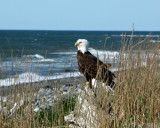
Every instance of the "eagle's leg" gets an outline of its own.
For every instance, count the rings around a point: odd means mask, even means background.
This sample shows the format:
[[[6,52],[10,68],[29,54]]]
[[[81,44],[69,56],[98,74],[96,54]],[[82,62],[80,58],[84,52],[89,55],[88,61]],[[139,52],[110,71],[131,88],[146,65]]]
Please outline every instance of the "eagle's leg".
[[[89,86],[92,90],[92,85],[90,81],[87,81],[85,85],[85,86]]]
[[[85,75],[86,77],[86,79],[87,83],[86,81],[85,86],[90,86],[88,87],[92,88],[92,84],[91,81],[92,83],[91,79],[92,80],[89,74],[87,72]]]
[[[85,84],[85,86],[89,86],[90,84],[90,82],[88,80]]]

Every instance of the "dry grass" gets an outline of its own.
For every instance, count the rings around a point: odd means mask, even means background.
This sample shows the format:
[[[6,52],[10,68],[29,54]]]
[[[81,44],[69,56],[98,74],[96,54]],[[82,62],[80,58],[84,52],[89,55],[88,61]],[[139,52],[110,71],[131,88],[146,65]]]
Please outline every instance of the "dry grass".
[[[103,89],[97,90],[97,97],[94,101],[97,107],[99,127],[116,128],[121,128],[128,127],[126,128],[135,127],[160,127],[160,63],[159,44],[150,44],[146,43],[151,39],[148,38],[143,41],[133,42],[132,38],[131,36],[130,40],[122,39],[124,43],[120,51],[120,55],[118,56],[117,65],[118,70],[116,73],[116,88],[114,94],[106,94]],[[0,128],[19,127],[67,127],[67,125],[64,121],[63,116],[69,113],[73,109],[75,101],[71,97],[66,99],[61,99],[57,105],[40,113],[34,113],[32,109],[31,103],[25,103],[24,106],[9,117],[3,115],[2,110],[0,113]],[[33,95],[32,91],[31,86],[28,86],[31,95]],[[22,95],[22,97],[27,98],[27,93]],[[7,101],[9,102],[9,97],[11,97],[11,94],[9,94]],[[1,101],[2,109],[4,105]],[[15,96],[15,102],[16,100],[16,94]],[[31,97],[30,101],[32,101],[32,97]]]
[[[132,38],[129,44],[123,46],[121,50],[117,67],[119,71],[116,72],[116,88],[114,94],[106,94],[102,88],[97,91],[97,99],[95,99],[95,103],[99,104],[97,108],[97,112],[99,112],[98,116],[99,116],[98,120],[101,127],[114,127],[118,128],[131,127],[160,127],[160,70],[160,61],[159,44],[147,44],[148,38],[143,42],[137,42],[137,45],[133,45]],[[102,108],[102,112],[98,110]],[[124,55],[125,52],[125,57]]]

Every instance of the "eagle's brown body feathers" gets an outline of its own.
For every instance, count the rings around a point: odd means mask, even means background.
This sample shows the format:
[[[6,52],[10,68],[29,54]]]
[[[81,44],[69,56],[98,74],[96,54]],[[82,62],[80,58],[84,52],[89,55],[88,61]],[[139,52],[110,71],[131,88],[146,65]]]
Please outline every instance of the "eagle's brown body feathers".
[[[86,78],[86,80],[92,84],[91,82],[93,78],[95,78],[99,80],[102,80],[105,84],[106,82],[109,86],[113,87],[114,83],[113,78],[114,80],[115,75],[110,71],[109,70],[106,64],[105,64],[94,56],[88,51],[83,54],[79,49],[77,52],[77,59],[79,72],[83,74]]]

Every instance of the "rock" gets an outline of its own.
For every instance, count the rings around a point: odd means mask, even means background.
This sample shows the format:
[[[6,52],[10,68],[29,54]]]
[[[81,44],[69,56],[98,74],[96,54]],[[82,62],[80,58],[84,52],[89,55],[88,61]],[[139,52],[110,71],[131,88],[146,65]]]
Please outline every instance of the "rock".
[[[74,91],[73,87],[69,87],[68,90],[70,93]]]
[[[69,115],[65,116],[64,115],[64,120],[69,123],[74,123],[75,121],[74,114],[73,110]]]
[[[9,117],[14,114],[17,110],[24,106],[25,103],[29,104],[27,103],[29,102],[25,102],[24,99],[21,99],[20,101],[14,104],[12,108],[11,108],[9,112],[10,112],[9,115]]]
[[[61,91],[59,92],[67,92],[68,90],[68,86],[67,88],[64,84],[59,90]]]
[[[35,103],[37,101],[37,97],[34,95],[32,99],[32,103]]]
[[[53,95],[54,101],[58,101],[58,99],[57,95],[54,95],[54,97]]]
[[[97,116],[96,118],[95,113],[96,115],[95,110],[96,108],[94,104],[93,103],[88,101],[88,98],[94,97],[94,95],[93,91],[89,88],[86,87],[79,95],[77,101],[75,111],[73,112],[69,115],[64,118],[66,122],[70,123],[75,124],[81,127],[86,127],[88,128],[93,127],[93,128],[97,125],[96,120]],[[74,115],[78,115],[77,117]]]
[[[48,101],[50,98],[52,100],[53,95],[48,95],[47,97]]]
[[[6,104],[7,100],[7,98],[5,97],[3,97],[3,104]]]
[[[49,102],[52,102],[52,97],[47,97],[47,101]]]
[[[69,92],[63,92],[62,95],[63,93],[63,97],[65,97],[69,95]]]
[[[77,86],[77,92],[79,92],[79,94],[77,98],[76,106],[74,110],[74,112],[72,112],[67,116],[64,117],[65,121],[72,125],[73,127],[76,126],[88,128],[97,128],[97,126],[100,126],[100,122],[105,122],[105,121],[103,113],[103,108],[101,108],[94,102],[96,101],[95,92],[91,89],[89,87],[85,87],[84,90],[79,90]],[[104,93],[109,93],[110,91],[111,90],[104,89],[100,86],[98,87],[104,91]],[[76,94],[76,91],[75,92]],[[100,117],[102,118],[99,118]]]
[[[37,94],[36,98],[39,102],[40,98],[40,94]]]
[[[46,85],[44,88],[46,89],[51,88],[49,85]]]
[[[69,127],[70,128],[82,128],[80,127],[79,126],[74,124],[70,124]]]
[[[49,103],[48,106],[51,107],[53,106],[53,103]]]
[[[52,90],[50,89],[49,88],[45,94],[46,95],[51,95],[52,94]]]
[[[50,107],[48,103],[45,103],[45,108],[49,108]]]
[[[79,116],[78,120],[77,118],[78,125],[80,125],[82,127],[86,127],[88,128],[93,127],[93,128],[97,126],[98,126],[97,121],[96,123],[97,117],[95,111],[96,111],[96,107],[93,101],[92,99],[91,101],[92,97],[94,99],[94,93],[90,88],[86,87],[81,93],[78,97],[77,101],[80,101],[78,102],[77,102],[77,106],[81,106],[80,107],[82,109],[77,108],[76,112],[78,115],[82,115],[84,116]]]
[[[35,104],[35,106],[39,106],[39,102],[38,100]]]
[[[81,89],[77,88],[76,88],[73,94],[76,95],[80,93],[81,91]]]
[[[50,90],[52,91],[52,95],[55,95],[56,92],[55,89]]]
[[[41,102],[43,102],[41,103],[46,102],[46,97],[42,97],[41,100],[42,98]]]
[[[15,103],[13,107],[12,108],[11,110],[10,108],[10,115],[14,114],[18,107],[17,103]]]
[[[39,108],[37,106],[34,110],[34,112],[38,112],[39,110]]]
[[[27,101],[30,101],[31,100],[29,95],[27,98]]]
[[[76,86],[73,93],[74,95],[78,95],[81,91],[82,89],[81,90],[81,85],[76,85]]]
[[[7,107],[3,107],[3,115],[5,115],[6,117],[7,113]]]
[[[47,107],[46,106],[45,104],[41,104],[40,107],[41,110],[43,110]]]
[[[40,94],[45,94],[45,91],[47,91],[43,88],[39,88],[41,89],[37,92]]]
[[[27,105],[29,101],[32,101],[32,107],[34,112],[36,112],[44,110],[46,108],[52,107],[57,102],[63,97],[68,97],[69,95],[74,93],[76,96],[80,90],[81,90],[79,85],[76,86],[76,87],[64,85],[62,87],[56,90],[55,88],[51,88],[47,86],[46,88],[40,88],[39,91],[33,94],[28,93],[25,95],[24,93],[22,98],[22,95],[18,94],[16,96],[17,101],[15,103],[14,100],[15,95],[12,96],[12,100],[8,103],[13,107],[9,110],[8,111],[8,116],[13,115],[20,107],[24,105],[25,107],[24,109],[25,112],[25,110],[27,111],[28,106],[26,106],[24,104],[24,102],[28,102],[27,103]],[[2,109],[1,102],[3,102],[3,112],[6,116],[7,114],[7,107],[4,107],[7,102],[7,98],[5,97],[0,97],[0,112]],[[26,100],[23,99],[25,98]]]

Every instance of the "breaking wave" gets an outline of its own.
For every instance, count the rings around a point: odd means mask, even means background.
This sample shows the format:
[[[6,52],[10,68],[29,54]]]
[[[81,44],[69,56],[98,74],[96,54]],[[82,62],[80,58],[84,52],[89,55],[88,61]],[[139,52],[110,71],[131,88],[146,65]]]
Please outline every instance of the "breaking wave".
[[[30,58],[31,57],[32,58],[43,59],[45,58],[41,55],[37,54],[33,55],[24,55],[23,58]]]
[[[36,59],[31,61],[33,62],[53,62],[55,60],[53,59],[46,59],[44,56],[37,54],[33,55],[24,55],[23,58],[34,58]]]
[[[34,60],[31,62],[54,62],[54,59],[40,59],[38,60]]]
[[[33,73],[25,72],[27,73],[23,73],[19,75],[14,76],[14,77],[3,79],[0,80],[0,86],[8,86],[20,84],[25,83],[38,82],[46,80],[50,80],[64,78],[75,77],[80,76],[82,75],[78,72],[68,73],[70,72],[66,73],[61,73],[54,76],[41,76],[35,73]]]
[[[113,37],[132,37],[130,36],[137,37],[155,37],[159,38],[160,36],[160,35],[129,35],[121,34],[119,35],[110,35]]]
[[[148,42],[155,43],[160,43],[160,40],[151,40]]]
[[[74,55],[78,53],[76,52],[57,52],[53,53],[50,54],[55,54],[58,55],[56,54],[63,55]]]
[[[108,58],[110,60],[117,59],[119,54],[119,52],[115,51],[109,51],[97,50],[93,48],[89,48],[89,51],[95,56],[99,55],[97,56],[102,60],[103,60],[105,55],[106,59]]]

